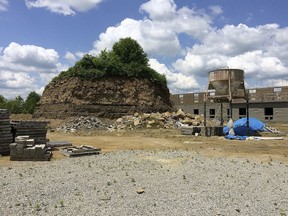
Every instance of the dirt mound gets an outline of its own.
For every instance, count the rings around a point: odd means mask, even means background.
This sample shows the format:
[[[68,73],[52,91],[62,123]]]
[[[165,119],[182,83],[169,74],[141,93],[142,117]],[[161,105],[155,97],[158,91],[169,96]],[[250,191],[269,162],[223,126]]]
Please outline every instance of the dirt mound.
[[[98,117],[113,118],[117,118],[128,114],[132,114],[136,112],[143,113],[160,112],[173,111],[174,109],[170,100],[170,94],[167,86],[156,84],[146,79],[127,78],[123,77],[117,78],[104,78],[97,80],[84,80],[74,77],[66,77],[62,79],[51,83],[46,86],[40,101],[36,107],[34,114],[36,118],[42,117],[56,119],[60,119],[73,116],[84,116],[93,115]]]

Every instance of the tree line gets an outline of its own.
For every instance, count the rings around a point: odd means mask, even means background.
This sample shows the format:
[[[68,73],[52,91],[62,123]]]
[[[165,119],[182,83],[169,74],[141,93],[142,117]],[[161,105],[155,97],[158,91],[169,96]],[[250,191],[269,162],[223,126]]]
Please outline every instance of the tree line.
[[[11,99],[7,99],[2,95],[0,95],[0,109],[6,109],[12,114],[19,114],[24,113],[29,114],[33,114],[37,103],[40,100],[41,96],[34,91],[33,91],[29,93],[25,101],[21,96],[16,96],[16,97]]]

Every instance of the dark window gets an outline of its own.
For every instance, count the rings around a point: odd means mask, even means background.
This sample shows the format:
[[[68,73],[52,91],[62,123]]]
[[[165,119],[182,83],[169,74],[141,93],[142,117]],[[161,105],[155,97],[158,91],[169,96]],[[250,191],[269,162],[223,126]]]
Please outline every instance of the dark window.
[[[195,115],[199,115],[199,109],[194,109],[193,112]]]
[[[273,108],[265,108],[264,111],[264,115],[266,116],[271,115],[269,116],[273,115]]]
[[[210,118],[215,118],[215,109],[211,109],[209,110]]]
[[[247,115],[246,114],[246,108],[239,108],[239,116]]]

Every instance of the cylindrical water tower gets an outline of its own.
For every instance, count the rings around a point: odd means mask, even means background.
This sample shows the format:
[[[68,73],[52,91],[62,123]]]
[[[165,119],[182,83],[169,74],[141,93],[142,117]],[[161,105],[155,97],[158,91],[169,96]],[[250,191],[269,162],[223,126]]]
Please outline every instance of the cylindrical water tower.
[[[206,127],[206,104],[207,100],[221,103],[221,126],[223,126],[223,102],[230,102],[230,118],[232,118],[232,103],[233,99],[245,99],[246,103],[247,113],[246,111],[247,119],[247,127],[249,127],[249,109],[248,96],[246,93],[244,82],[244,71],[240,69],[220,68],[222,69],[211,70],[213,71],[208,72],[208,86],[204,101],[204,124]],[[213,94],[210,93],[213,92]]]

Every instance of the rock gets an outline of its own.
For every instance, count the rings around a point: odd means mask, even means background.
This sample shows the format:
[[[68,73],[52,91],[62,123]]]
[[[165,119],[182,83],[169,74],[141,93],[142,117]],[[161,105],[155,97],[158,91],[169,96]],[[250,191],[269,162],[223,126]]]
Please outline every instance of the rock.
[[[185,118],[186,114],[185,113],[182,109],[180,109],[174,114],[174,118],[179,118],[177,119],[182,118],[182,119]]]
[[[118,118],[116,121],[116,123],[120,123],[123,122],[123,118]]]
[[[135,119],[133,124],[134,124],[135,127],[137,127],[140,123],[139,119]]]
[[[142,188],[137,188],[136,191],[138,194],[142,194],[146,191]]]

